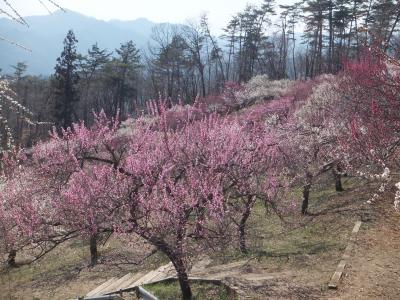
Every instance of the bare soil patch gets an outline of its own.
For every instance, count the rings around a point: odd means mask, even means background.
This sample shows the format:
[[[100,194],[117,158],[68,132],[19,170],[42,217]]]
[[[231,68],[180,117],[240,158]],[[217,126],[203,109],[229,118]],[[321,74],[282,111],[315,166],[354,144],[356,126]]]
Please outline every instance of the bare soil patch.
[[[373,215],[361,226],[363,230],[359,232],[357,242],[341,285],[337,291],[332,293],[331,299],[400,299],[400,233],[400,213],[393,210],[393,195],[387,195],[386,199],[382,199],[374,205]]]

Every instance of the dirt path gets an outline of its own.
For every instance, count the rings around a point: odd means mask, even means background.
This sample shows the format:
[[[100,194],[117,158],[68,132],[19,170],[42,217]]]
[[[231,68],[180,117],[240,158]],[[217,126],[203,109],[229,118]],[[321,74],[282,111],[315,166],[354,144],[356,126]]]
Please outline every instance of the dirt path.
[[[363,223],[362,228],[358,235],[356,245],[345,271],[345,275],[337,291],[328,293],[330,299],[400,299],[400,213],[394,211],[392,204],[392,200],[388,199],[378,204],[375,209],[371,219]]]

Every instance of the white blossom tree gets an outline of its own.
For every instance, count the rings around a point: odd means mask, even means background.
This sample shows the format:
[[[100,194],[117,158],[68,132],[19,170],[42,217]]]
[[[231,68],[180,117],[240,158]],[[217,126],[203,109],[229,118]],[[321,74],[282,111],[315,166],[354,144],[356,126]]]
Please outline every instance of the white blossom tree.
[[[5,111],[10,111],[18,115],[19,118],[31,125],[37,125],[40,123],[32,121],[33,113],[17,101],[17,96],[10,86],[10,82],[7,79],[0,77],[0,151],[11,150],[14,144],[13,134]],[[8,0],[2,0],[0,7],[0,16],[3,15],[24,26],[30,27],[28,23],[18,11],[13,4],[13,2]],[[38,0],[38,4],[42,5],[50,14],[51,12],[48,6],[49,4],[64,11],[66,10],[52,0]],[[24,46],[12,40],[12,38],[5,38],[0,32],[0,41],[6,42],[31,52],[31,50]]]

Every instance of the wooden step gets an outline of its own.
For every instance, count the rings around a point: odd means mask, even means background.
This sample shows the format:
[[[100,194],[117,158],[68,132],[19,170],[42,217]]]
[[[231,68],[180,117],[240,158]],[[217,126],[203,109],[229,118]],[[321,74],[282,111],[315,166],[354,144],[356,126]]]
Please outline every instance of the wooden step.
[[[125,282],[126,281],[130,279],[132,275],[132,273],[129,273],[118,279],[113,283],[103,290],[102,289],[102,294],[106,295],[107,294],[113,294],[119,291],[119,286]]]
[[[172,264],[173,263],[169,263],[160,267],[155,271],[158,272],[158,275],[157,275],[151,279],[151,282],[159,281],[165,278],[175,276],[176,274],[176,272]]]
[[[111,282],[109,282],[111,283],[105,286],[96,293],[95,296],[105,295],[104,292],[105,291],[106,291],[111,284],[112,286],[117,279],[118,281],[118,278],[117,277],[113,277]]]
[[[112,277],[112,278],[108,280],[88,293],[87,294],[86,296],[88,297],[96,295],[99,295],[100,292],[117,280],[117,278],[116,277]]]
[[[145,275],[145,273],[141,272],[133,274],[131,278],[125,282],[124,283],[124,284],[119,287],[119,290],[123,291],[126,290],[131,289],[135,287],[137,287],[133,284],[139,279]]]
[[[113,287],[113,290],[116,292],[121,290],[125,287],[127,286],[134,276],[134,274],[130,273],[129,272],[129,276],[123,276],[126,277],[123,281],[119,281],[121,282],[117,285]]]
[[[159,273],[155,271],[151,271],[136,281],[133,285],[138,286],[146,284],[153,278],[159,274]]]
[[[142,284],[145,284],[149,282],[155,277],[160,274],[159,273],[158,271],[152,271],[148,273],[142,278]]]
[[[138,286],[162,280],[171,277],[176,276],[176,272],[171,262],[167,264],[162,266],[157,269],[144,274],[142,272],[134,274],[129,273],[122,277],[118,279],[114,277],[105,282],[87,294],[87,296],[102,295],[110,294],[115,293]]]
[[[176,276],[176,272],[171,262],[168,264],[164,265],[155,270],[148,273],[136,283],[134,284],[140,285],[152,283],[163,280],[163,279]]]
[[[162,280],[169,277],[174,277],[176,276],[176,272],[172,264],[171,265],[167,265],[163,267],[163,268],[159,270],[159,274],[151,280],[153,282]]]
[[[151,278],[150,283],[151,283],[155,282],[160,281],[168,277],[167,274],[160,272],[154,276],[156,277]]]

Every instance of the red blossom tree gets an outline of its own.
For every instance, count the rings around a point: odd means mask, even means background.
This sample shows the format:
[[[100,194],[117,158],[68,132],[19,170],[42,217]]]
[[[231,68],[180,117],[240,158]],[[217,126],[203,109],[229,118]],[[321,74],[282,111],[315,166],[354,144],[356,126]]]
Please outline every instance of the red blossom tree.
[[[372,160],[379,163],[387,161],[396,151],[400,140],[399,131],[400,133],[400,65],[399,61],[391,58],[374,48],[364,50],[364,54],[360,60],[348,62],[345,66],[345,70],[341,76],[341,86],[343,90],[343,100],[339,108],[343,119],[346,124],[346,132],[343,132],[342,144],[345,149],[358,154],[359,161]]]

